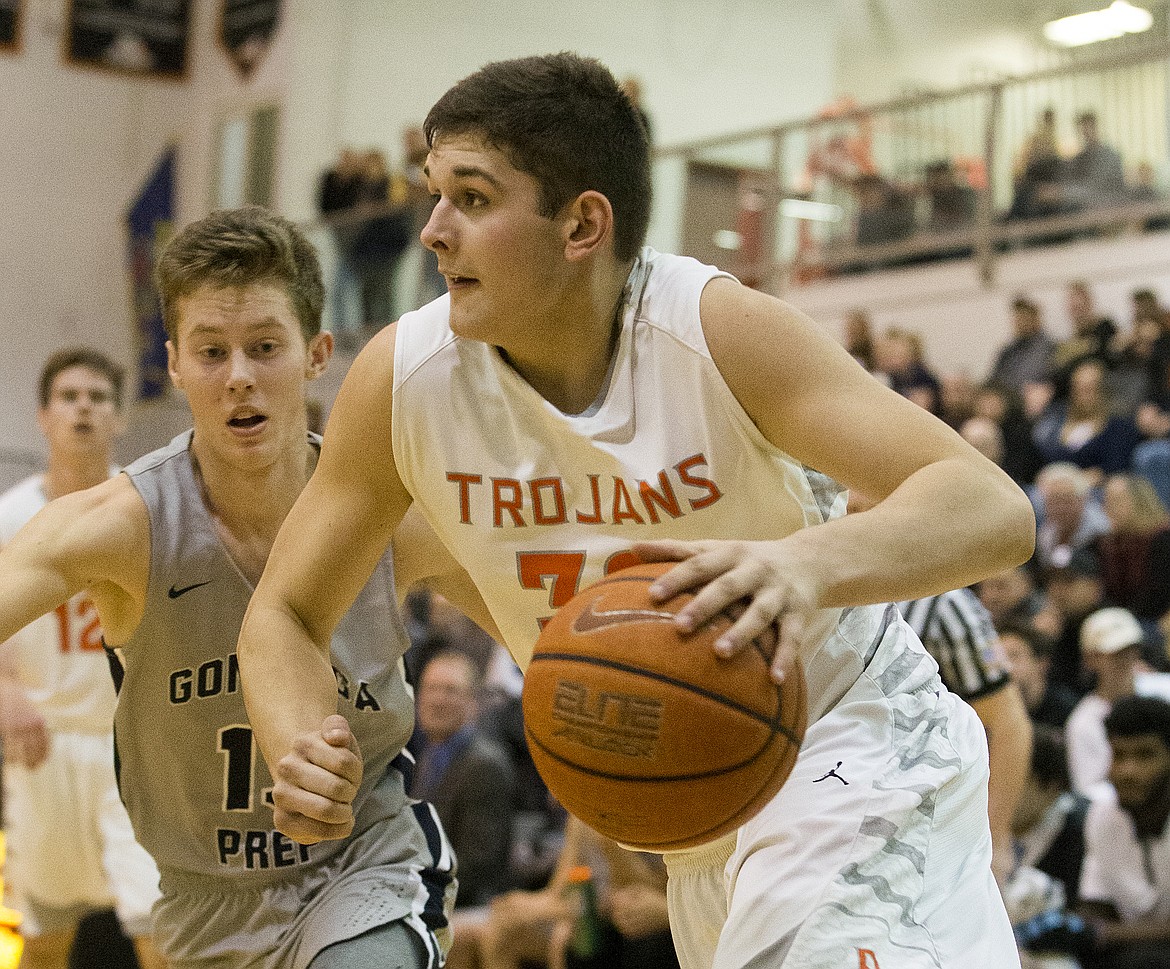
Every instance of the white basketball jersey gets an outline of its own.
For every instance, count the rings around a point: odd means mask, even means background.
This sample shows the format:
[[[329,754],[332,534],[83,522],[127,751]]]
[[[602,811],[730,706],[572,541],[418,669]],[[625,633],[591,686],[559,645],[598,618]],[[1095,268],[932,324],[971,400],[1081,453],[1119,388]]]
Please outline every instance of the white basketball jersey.
[[[112,727],[116,698],[107,660],[102,647],[102,633],[95,606],[83,592],[17,633],[6,646],[12,651],[19,680],[51,729],[80,732],[108,732]],[[0,545],[7,544],[21,527],[47,504],[43,475],[35,475],[16,485],[0,497]]]
[[[525,667],[542,622],[578,590],[632,561],[630,544],[641,539],[776,539],[844,513],[845,494],[835,483],[774,447],[761,435],[724,382],[708,351],[698,314],[701,290],[719,271],[688,258],[645,251],[637,261],[626,287],[619,342],[606,384],[594,405],[581,415],[565,415],[538,394],[487,344],[456,337],[449,328],[449,300],[446,296],[401,319],[396,337],[392,442],[400,477],[431,525],[475,581],[518,664]],[[905,637],[885,636],[899,621],[895,608],[824,609],[803,656],[813,720],[835,704],[886,642],[888,651],[905,649]],[[896,657],[886,689],[912,689],[934,675],[935,666],[914,641],[911,655]]]

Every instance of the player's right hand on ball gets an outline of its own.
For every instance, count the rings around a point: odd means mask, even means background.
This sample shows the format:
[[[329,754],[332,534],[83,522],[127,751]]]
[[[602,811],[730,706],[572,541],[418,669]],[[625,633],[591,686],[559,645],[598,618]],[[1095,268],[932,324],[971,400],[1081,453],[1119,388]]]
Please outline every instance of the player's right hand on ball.
[[[319,730],[298,735],[291,751],[278,762],[274,771],[273,805],[275,828],[301,845],[347,837],[353,831],[354,819],[352,804],[361,783],[363,766],[358,744],[345,718],[339,715],[330,715]]]

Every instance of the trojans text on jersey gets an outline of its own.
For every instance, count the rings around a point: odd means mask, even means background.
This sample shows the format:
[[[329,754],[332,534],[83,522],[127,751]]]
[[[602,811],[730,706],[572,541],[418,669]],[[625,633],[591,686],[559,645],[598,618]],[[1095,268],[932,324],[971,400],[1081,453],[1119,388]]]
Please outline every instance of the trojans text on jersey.
[[[531,478],[494,477],[468,471],[448,471],[445,478],[452,484],[451,499],[458,502],[460,522],[464,524],[484,524],[489,517],[494,528],[561,525],[571,522],[587,525],[657,524],[665,517],[676,519],[690,512],[709,507],[723,496],[722,489],[701,471],[709,464],[705,455],[699,453],[658,471],[653,479],[628,479],[617,475],[585,474],[576,485],[559,476]]]

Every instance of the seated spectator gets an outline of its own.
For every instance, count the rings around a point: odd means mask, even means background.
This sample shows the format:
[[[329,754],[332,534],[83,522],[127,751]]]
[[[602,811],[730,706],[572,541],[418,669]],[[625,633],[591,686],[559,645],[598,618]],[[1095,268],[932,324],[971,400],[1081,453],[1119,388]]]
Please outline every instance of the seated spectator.
[[[553,929],[550,941],[549,969],[680,969],[670,932],[667,912],[666,875],[661,856],[626,851],[612,841],[586,828],[583,836],[605,860],[606,877],[598,894],[598,920],[596,936],[587,953],[573,945],[576,922],[573,916],[563,917]]]
[[[1059,400],[1067,396],[1069,389],[1069,380],[1072,370],[1085,359],[1097,359],[1109,367],[1114,361],[1114,343],[1119,330],[1112,319],[1097,312],[1092,291],[1087,281],[1078,279],[1068,282],[1065,288],[1066,308],[1071,336],[1058,345],[1053,360],[1052,382],[1055,396]]]
[[[1100,484],[1106,475],[1128,470],[1134,449],[1139,441],[1138,430],[1131,419],[1112,414],[1111,402],[1104,389],[1106,365],[1097,359],[1084,359],[1071,370],[1067,400],[1053,402],[1035,424],[1033,436],[1037,449],[1046,462],[1069,462],[1089,472],[1093,485]]]
[[[1088,798],[1070,792],[1064,748],[1059,733],[1049,728],[1039,728],[1034,738],[1030,772],[1016,820],[1017,846],[1020,862],[1004,890],[1004,900],[1019,937],[1034,938],[1038,933],[1036,927],[1065,921],[1076,903],[1084,856],[1084,829],[1089,803]],[[1021,969],[1080,969],[1080,963],[1071,957],[1047,953],[1032,953],[1024,949],[1021,953]]]
[[[924,364],[921,342],[914,334],[896,327],[890,327],[878,342],[876,349],[876,362],[875,373],[897,392],[932,413],[937,413],[940,395],[939,379]]]
[[[1080,636],[1083,660],[1086,666],[1095,676],[1094,689],[1077,704],[1066,723],[1066,740],[1073,789],[1091,796],[1099,792],[1109,773],[1109,747],[1104,726],[1105,719],[1115,703],[1122,698],[1133,695],[1152,696],[1170,700],[1170,674],[1151,673],[1141,660],[1141,649],[1144,638],[1143,630],[1132,613],[1119,607],[1106,607],[1091,614],[1082,625]]]
[[[493,900],[486,921],[465,933],[462,943],[456,938],[459,961],[448,969],[517,969],[531,965],[561,966],[571,969],[587,966],[605,969],[676,969],[678,965],[665,921],[665,872],[658,858],[630,852],[595,833],[571,816],[566,827],[564,846],[547,886],[536,892],[512,891]],[[600,904],[603,948],[587,960],[565,952],[577,910],[566,891],[574,869],[588,864]],[[471,946],[476,951],[473,959],[463,959],[462,953]]]
[[[998,627],[1000,643],[1010,675],[1019,688],[1028,714],[1033,724],[1063,730],[1067,720],[1080,698],[1067,685],[1051,677],[1052,640],[1028,624],[1014,624]]]
[[[1083,209],[1111,206],[1126,201],[1124,170],[1120,155],[1116,149],[1101,140],[1096,112],[1086,111],[1077,116],[1076,122],[1081,148],[1068,162],[1061,186],[1062,197],[1072,206]]]
[[[1106,598],[1112,603],[1125,607],[1152,626],[1170,611],[1170,515],[1149,482],[1136,474],[1112,475],[1105,484],[1103,506],[1111,525],[1111,531],[1097,538],[1097,551],[1101,564]],[[1161,667],[1166,663],[1161,659],[1154,666]]]
[[[863,174],[853,183],[858,207],[855,238],[855,245],[868,246],[890,243],[906,238],[915,231],[915,223],[913,205],[909,197],[884,178],[875,174]]]
[[[994,384],[986,384],[977,390],[973,406],[973,416],[993,421],[1000,428],[1003,438],[1003,458],[1000,466],[1019,484],[1025,488],[1033,483],[1037,473],[1044,463],[1037,450],[1032,438],[1032,419],[1026,411],[1022,397],[1005,387]]]
[[[1051,374],[1057,343],[1045,330],[1039,304],[1024,296],[1017,296],[1012,303],[1013,338],[999,350],[987,382],[1008,388],[1021,396],[1028,385],[1046,383]]]
[[[1128,197],[1130,201],[1138,203],[1165,203],[1166,195],[1157,184],[1157,178],[1154,166],[1147,161],[1143,161],[1136,166],[1134,179],[1128,190]],[[1149,217],[1140,224],[1141,231],[1151,232],[1164,230],[1170,228],[1170,215],[1161,214]]]
[[[1012,220],[1034,218],[1058,214],[1062,209],[1059,197],[1059,185],[1065,168],[1056,139],[1056,117],[1053,108],[1046,108],[1042,113],[1035,130],[1025,142],[1014,166],[1014,194],[1006,219]]]
[[[512,692],[484,708],[478,720],[478,725],[484,735],[496,743],[508,756],[516,777],[516,812],[513,824],[513,835],[507,887],[534,890],[544,885],[551,875],[562,846],[566,814],[549,792],[531,757],[524,732],[521,698],[518,693]]]
[[[1036,564],[1042,569],[1067,565],[1076,550],[1091,549],[1099,536],[1109,531],[1110,523],[1092,492],[1092,480],[1088,473],[1072,463],[1058,462],[1045,466],[1037,476],[1034,501],[1037,506]]]
[[[1078,696],[1083,696],[1091,687],[1090,676],[1082,663],[1081,630],[1089,615],[1104,606],[1103,587],[1095,554],[1087,549],[1076,549],[1064,565],[1050,566],[1043,575],[1049,598],[1059,615],[1059,631],[1053,639],[1050,678],[1053,682],[1064,684]]]
[[[1078,957],[1087,969],[1163,969],[1167,964],[1167,948],[1170,943],[1170,854],[1167,850],[1170,809],[1170,704],[1156,698],[1135,696],[1119,700],[1103,724],[1110,747],[1109,775],[1113,796],[1094,801],[1089,807],[1085,827],[1085,854],[1080,884],[1079,919],[1052,920],[1048,927],[1033,934],[1027,946],[1034,951],[1065,951]]]
[[[1004,460],[1004,441],[1002,432],[998,425],[988,419],[981,417],[971,417],[962,423],[958,428],[960,435],[980,453],[1002,468]]]
[[[966,373],[951,373],[940,378],[938,416],[951,427],[957,430],[974,414],[977,386]]]
[[[458,886],[456,909],[485,904],[506,886],[515,806],[515,777],[507,755],[476,728],[477,698],[482,678],[474,660],[462,651],[451,649],[434,654],[421,671],[416,701],[418,725],[422,741],[410,791],[411,796],[432,802],[458,859]]]
[[[974,225],[979,195],[971,186],[960,181],[953,164],[947,160],[940,160],[927,165],[924,171],[924,188],[928,203],[927,229],[932,232],[943,233],[969,229]]]
[[[1088,798],[1071,790],[1065,745],[1060,730],[1050,727],[1037,727],[1032,744],[1029,773],[1015,818],[1014,827],[1020,865],[1041,871],[1053,878],[1062,886],[1065,903],[1071,908],[1080,900],[1079,889],[1084,856],[1084,826],[1089,804]]]
[[[989,577],[977,585],[976,592],[997,629],[1019,626],[1025,626],[1036,629],[1041,635],[1053,639],[1059,634],[1061,619],[1060,614],[1037,583],[1035,573],[1027,566],[1018,566]]]
[[[1115,414],[1130,417],[1135,416],[1139,408],[1151,395],[1151,379],[1155,365],[1155,353],[1162,330],[1161,321],[1154,314],[1143,314],[1135,318],[1132,331],[1121,346],[1112,367],[1106,375],[1105,386],[1108,397],[1112,402]]]
[[[875,366],[875,346],[871,321],[868,313],[862,309],[854,309],[846,316],[844,335],[844,347],[867,371],[873,371]]]

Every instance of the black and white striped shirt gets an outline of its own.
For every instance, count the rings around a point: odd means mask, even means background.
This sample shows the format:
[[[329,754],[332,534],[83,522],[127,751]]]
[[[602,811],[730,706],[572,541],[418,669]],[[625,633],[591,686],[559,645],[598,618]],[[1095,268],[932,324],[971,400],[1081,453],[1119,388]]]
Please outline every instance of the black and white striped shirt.
[[[900,603],[899,610],[939,666],[941,678],[948,689],[968,702],[995,692],[1010,680],[996,631],[988,611],[970,589],[960,589],[921,599]]]

